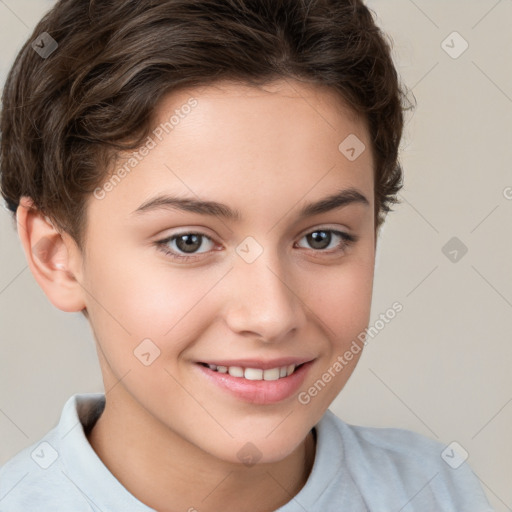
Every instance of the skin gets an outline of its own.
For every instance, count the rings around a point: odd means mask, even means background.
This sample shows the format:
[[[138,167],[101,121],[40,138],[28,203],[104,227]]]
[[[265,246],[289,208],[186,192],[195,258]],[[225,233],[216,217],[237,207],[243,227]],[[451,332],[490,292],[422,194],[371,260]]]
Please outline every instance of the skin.
[[[255,404],[242,401],[198,376],[195,365],[202,360],[303,356],[314,361],[299,392],[309,389],[368,325],[372,295],[375,249],[373,162],[366,123],[349,110],[333,90],[284,79],[259,89],[230,82],[176,92],[163,99],[155,113],[155,127],[193,96],[198,103],[127,176],[100,200],[90,196],[87,206],[88,221],[85,252],[81,253],[68,235],[57,230],[24,197],[18,209],[19,234],[32,272],[51,302],[62,311],[87,311],[96,344],[107,397],[105,410],[88,438],[93,448],[110,471],[140,501],[161,512],[180,510],[272,511],[292,499],[306,483],[314,461],[315,442],[311,430],[346,383],[361,356],[361,351],[306,406],[298,401],[296,394],[275,404]],[[130,214],[149,198],[161,192],[222,202],[241,211],[242,221],[163,208],[140,216]],[[198,230],[213,240],[203,239],[195,261],[175,261],[155,245],[156,240]],[[350,187],[356,188],[369,200],[299,220],[296,214],[303,205]],[[339,230],[358,236],[356,243],[334,252],[341,239],[333,234],[328,254],[314,247],[306,235],[322,228]],[[355,160],[350,162],[337,147],[350,134],[355,134],[368,148]],[[134,349],[147,337],[160,349],[160,356],[147,366],[134,356]],[[236,247],[249,235],[263,248],[263,253],[250,264],[237,254]],[[248,442],[255,444],[262,458],[253,466],[243,465],[237,452]],[[46,244],[50,249],[34,255],[32,248]],[[179,254],[182,247],[168,241],[167,247]]]

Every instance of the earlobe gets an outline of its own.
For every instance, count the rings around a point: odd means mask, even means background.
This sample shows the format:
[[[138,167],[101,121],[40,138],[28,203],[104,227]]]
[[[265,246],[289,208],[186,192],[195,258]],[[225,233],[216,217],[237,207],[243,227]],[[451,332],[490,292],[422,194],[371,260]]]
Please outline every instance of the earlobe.
[[[29,267],[36,280],[52,304],[59,309],[66,312],[75,312],[83,310],[86,306],[84,301],[83,290],[79,281],[81,276],[77,273],[80,266],[78,262],[78,251],[71,251],[70,243],[65,241],[61,234],[44,215],[33,206],[33,202],[29,197],[23,196],[20,201],[16,214],[18,226],[18,232]]]

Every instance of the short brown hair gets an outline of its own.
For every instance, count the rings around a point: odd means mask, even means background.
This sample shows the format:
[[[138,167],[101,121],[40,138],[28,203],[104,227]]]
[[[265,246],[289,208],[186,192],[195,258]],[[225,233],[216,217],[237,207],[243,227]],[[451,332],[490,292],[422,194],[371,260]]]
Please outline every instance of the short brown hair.
[[[182,87],[212,84],[223,79],[250,85],[261,85],[280,78],[293,78],[333,88],[350,107],[367,121],[374,155],[375,201],[375,226],[379,228],[402,186],[402,169],[398,159],[398,150],[403,128],[404,93],[392,60],[390,43],[375,23],[370,10],[358,0],[61,0],[42,19],[19,53],[8,75],[2,98],[0,171],[1,191],[9,209],[14,213],[23,194],[32,197],[35,206],[57,226],[72,236],[79,248],[83,248],[86,225],[86,202],[90,194],[105,181],[108,166],[120,151],[137,148],[148,135],[155,106],[164,95]],[[42,59],[32,45],[45,32],[59,44],[54,52]]]

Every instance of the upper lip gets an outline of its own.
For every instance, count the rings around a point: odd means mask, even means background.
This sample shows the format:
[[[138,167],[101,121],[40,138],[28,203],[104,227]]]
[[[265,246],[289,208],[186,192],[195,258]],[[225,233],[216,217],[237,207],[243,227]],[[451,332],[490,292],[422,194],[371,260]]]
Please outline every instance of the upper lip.
[[[294,364],[296,366],[312,361],[314,359],[301,357],[285,357],[269,360],[256,359],[218,360],[206,360],[198,361],[198,363],[210,364],[218,366],[233,367],[253,368],[266,370],[267,369],[278,368]]]

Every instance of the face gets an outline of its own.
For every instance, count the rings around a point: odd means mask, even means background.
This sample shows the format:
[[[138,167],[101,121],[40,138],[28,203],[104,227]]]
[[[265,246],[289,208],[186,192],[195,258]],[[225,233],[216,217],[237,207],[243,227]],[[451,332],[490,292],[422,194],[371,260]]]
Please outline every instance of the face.
[[[349,111],[332,91],[291,81],[279,81],[260,89],[227,82],[213,86],[183,90],[166,97],[156,111],[155,128],[137,155],[117,162],[114,177],[88,201],[87,241],[83,264],[84,299],[97,343],[106,390],[116,386],[119,407],[146,414],[158,426],[219,459],[238,463],[254,449],[261,462],[281,461],[301,443],[348,380],[362,351],[353,351],[350,361],[344,355],[369,323],[375,251],[373,163],[366,124]],[[320,203],[336,194],[338,201]]]

